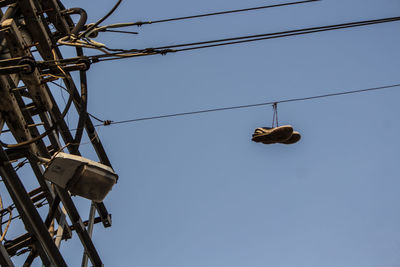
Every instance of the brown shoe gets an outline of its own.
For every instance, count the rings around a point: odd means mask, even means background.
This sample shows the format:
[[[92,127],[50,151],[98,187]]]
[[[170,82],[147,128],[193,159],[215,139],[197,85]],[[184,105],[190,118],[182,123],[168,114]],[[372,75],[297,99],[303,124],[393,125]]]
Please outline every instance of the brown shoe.
[[[292,135],[293,131],[293,130],[292,126],[288,125],[283,125],[285,126],[281,126],[273,128],[266,127],[262,127],[255,129],[255,131],[252,137],[252,141],[256,142],[260,142],[264,144],[282,143],[290,139]]]
[[[283,142],[280,143],[287,144],[293,144],[298,142],[301,138],[301,136],[299,132],[295,131],[293,131],[292,136],[287,140]]]

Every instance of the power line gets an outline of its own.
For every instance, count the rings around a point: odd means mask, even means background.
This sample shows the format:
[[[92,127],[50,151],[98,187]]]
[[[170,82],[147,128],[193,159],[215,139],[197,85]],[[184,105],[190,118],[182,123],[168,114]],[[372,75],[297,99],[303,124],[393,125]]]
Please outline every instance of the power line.
[[[83,32],[79,34],[78,38],[81,38],[83,36],[90,36],[90,34],[98,33],[99,31],[104,32],[109,32],[129,34],[138,34],[137,32],[116,30],[111,30],[108,28],[116,28],[132,26],[140,26],[144,24],[152,24],[159,23],[182,20],[204,17],[219,15],[242,12],[271,8],[302,4],[307,3],[320,1],[322,0],[309,0],[293,2],[262,6],[243,9],[232,10],[210,13],[181,17],[152,21],[142,22],[142,21],[130,23],[123,23],[113,24],[96,28],[96,27],[110,15],[114,12],[121,2],[121,0],[119,0],[110,12],[104,17],[94,24],[89,24],[88,28]],[[86,46],[81,43],[70,43],[66,42],[62,38],[57,41],[61,44],[75,46],[82,46],[101,50],[101,48],[110,51],[116,51],[121,57],[121,53],[130,53],[133,51],[137,51],[136,49],[132,50],[118,49],[111,49],[105,46],[103,47],[97,47],[93,44],[87,43]],[[106,53],[107,55],[111,55],[110,53]],[[123,56],[127,58],[127,55]]]
[[[205,17],[219,15],[235,13],[252,11],[257,10],[264,9],[294,5],[302,4],[307,3],[320,1],[322,0],[309,0],[305,1],[301,1],[285,3],[270,5],[261,6],[249,8],[232,10],[223,11],[210,13],[196,15],[179,17],[173,18],[164,19],[160,20],[148,21],[142,22],[144,21],[139,21],[131,24],[131,26],[141,26],[145,24],[152,24],[169,22],[183,20]]]
[[[390,17],[381,19],[369,20],[332,25],[315,27],[286,31],[253,35],[244,36],[197,42],[172,45],[168,46],[162,46],[154,48],[138,49],[125,50],[121,52],[103,54],[91,56],[90,57],[94,62],[103,61],[115,60],[124,58],[144,56],[159,54],[163,54],[186,51],[213,47],[237,44],[264,40],[281,38],[293,36],[309,34],[327,31],[337,30],[372,25],[393,22],[400,21],[400,17]]]
[[[341,24],[328,26],[309,28],[301,30],[297,30],[282,32],[259,35],[248,36],[233,38],[217,40],[199,43],[200,44],[206,44],[206,45],[196,46],[182,49],[178,49],[174,52],[177,52],[207,48],[229,45],[259,41],[264,40],[281,38],[293,36],[309,34],[322,32],[336,30],[358,27],[391,22],[399,21],[400,17],[386,19],[366,21],[353,23]],[[184,44],[179,47],[185,46],[189,46],[192,44]],[[209,43],[213,43],[208,46]]]
[[[96,127],[105,125],[105,122],[109,125],[121,124],[152,120],[183,116],[223,111],[249,108],[270,105],[281,103],[295,102],[311,100],[330,97],[344,95],[354,94],[373,91],[383,90],[392,88],[396,87],[400,87],[400,83],[391,85],[362,89],[335,93],[304,97],[300,98],[296,98],[286,99],[276,101],[272,101],[261,103],[233,106],[201,110],[170,114],[161,115],[131,119],[119,121],[104,121],[97,118],[95,119],[104,123],[102,124],[95,125]]]
[[[131,34],[135,35],[139,33],[137,32],[130,31],[114,30],[107,29],[102,31],[106,32],[119,33],[127,34]]]
[[[101,54],[85,57],[85,59],[90,59],[94,63],[102,61],[108,61],[134,57],[146,56],[159,54],[164,55],[168,53],[172,53],[193,50],[214,47],[237,44],[279,38],[316,33],[320,32],[344,29],[393,22],[400,21],[400,17],[390,17],[387,18],[354,22],[332,25],[307,28],[271,33],[244,36],[229,38],[205,41],[164,46],[154,48],[136,49],[131,49],[127,50],[123,49],[107,49],[111,51],[120,50],[117,52],[109,53],[109,52]],[[59,64],[74,63],[82,59],[84,57],[77,57],[69,59],[59,60]],[[55,60],[47,60],[40,63],[45,63],[50,66],[55,64]],[[173,48],[181,48],[179,49],[171,49]]]
[[[116,27],[141,26],[147,24],[152,24],[161,23],[191,19],[205,17],[220,15],[251,11],[263,9],[273,8],[294,5],[302,4],[321,1],[322,0],[306,0],[302,1],[292,2],[270,5],[267,5],[249,8],[223,11],[210,13],[187,16],[171,18],[151,21],[140,21],[129,23],[125,23],[115,24],[112,26]],[[111,15],[118,7],[121,4],[122,0],[118,0],[118,1],[110,11],[102,18],[95,23],[88,26],[83,32],[79,34],[78,38],[88,35],[97,31],[101,31],[121,33],[130,34],[138,34],[135,32],[124,31],[112,30],[107,30],[108,26],[104,27],[96,28],[96,27]]]
[[[371,25],[390,22],[399,21],[400,17],[392,17],[388,18],[362,21],[345,23],[325,26],[321,26],[301,29],[293,30],[271,33],[243,36],[230,38],[219,39],[199,42],[180,44],[167,46],[164,46],[153,48],[158,50],[175,48],[179,47],[183,47],[206,44],[215,43],[248,39],[267,37],[277,38],[295,35],[313,33],[322,31],[326,31],[342,29]],[[258,40],[265,40],[263,39],[255,39]]]

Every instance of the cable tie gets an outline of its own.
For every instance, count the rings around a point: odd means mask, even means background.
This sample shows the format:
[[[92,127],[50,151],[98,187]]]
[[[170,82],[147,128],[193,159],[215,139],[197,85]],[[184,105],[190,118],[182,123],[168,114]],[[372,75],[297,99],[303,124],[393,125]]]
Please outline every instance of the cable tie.
[[[143,52],[148,53],[154,53],[156,50],[153,48],[147,48],[143,50]]]
[[[105,120],[103,123],[104,126],[108,126],[112,124],[113,121],[111,120]]]
[[[161,50],[158,52],[162,55],[166,55],[167,53],[171,53],[176,52],[176,50],[168,49],[163,49],[165,50]]]
[[[139,27],[141,27],[144,23],[145,25],[145,22],[139,21],[136,22],[132,25],[135,25]]]

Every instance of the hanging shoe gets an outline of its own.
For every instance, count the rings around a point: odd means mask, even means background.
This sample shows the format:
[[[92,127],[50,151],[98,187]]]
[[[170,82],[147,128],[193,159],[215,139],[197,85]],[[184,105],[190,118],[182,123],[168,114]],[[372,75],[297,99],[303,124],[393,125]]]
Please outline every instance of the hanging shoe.
[[[293,131],[293,130],[292,126],[288,125],[283,125],[285,126],[274,127],[276,128],[263,127],[257,128],[252,136],[252,141],[256,142],[260,142],[264,144],[282,143],[290,139],[292,135]]]
[[[293,131],[292,136],[287,140],[283,142],[280,143],[287,144],[293,144],[298,142],[301,138],[301,136],[299,132],[295,131]]]

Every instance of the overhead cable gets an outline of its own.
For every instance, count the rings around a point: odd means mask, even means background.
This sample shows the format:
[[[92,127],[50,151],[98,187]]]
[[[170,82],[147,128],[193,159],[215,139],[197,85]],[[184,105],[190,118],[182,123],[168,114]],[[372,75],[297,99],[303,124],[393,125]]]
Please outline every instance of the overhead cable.
[[[348,91],[327,94],[297,98],[293,98],[274,101],[270,101],[261,103],[241,105],[237,106],[232,106],[201,110],[178,113],[159,115],[154,116],[131,119],[118,121],[101,120],[96,117],[92,115],[90,116],[103,123],[94,126],[98,127],[99,126],[131,123],[142,121],[146,121],[151,120],[168,118],[175,117],[193,115],[198,114],[232,110],[249,108],[276,104],[281,103],[295,102],[311,100],[330,97],[338,96],[343,95],[356,94],[366,92],[382,90],[398,87],[400,87],[400,84],[392,84],[394,85],[389,85],[377,87]]]
[[[388,18],[355,22],[325,26],[307,28],[303,29],[286,31],[271,33],[252,35],[239,37],[220,39],[215,40],[192,43],[180,44],[176,45],[157,47],[153,49],[157,49],[155,50],[170,49],[180,47],[184,47],[216,43],[223,43],[221,45],[235,44],[236,43],[247,42],[263,40],[286,37],[291,36],[308,34],[326,31],[336,30],[356,27],[392,22],[400,20],[400,17],[391,17],[393,18]],[[179,49],[175,51],[183,51],[189,49]],[[205,47],[196,47],[190,49],[196,49],[203,48]],[[246,41],[239,41],[244,39]],[[232,41],[237,41],[239,42],[230,42]]]
[[[103,31],[105,32],[120,33],[127,34],[131,34],[135,35],[139,33],[137,32],[130,31],[114,30],[107,29]]]
[[[272,8],[279,7],[302,4],[307,3],[320,1],[322,0],[308,0],[304,1],[301,1],[284,3],[271,5],[267,5],[249,8],[232,10],[223,11],[210,13],[187,16],[172,18],[158,20],[148,21],[140,21],[132,23],[128,26],[141,26],[145,24],[152,24],[169,22],[183,20],[205,17],[219,15],[235,13],[252,11],[257,10]]]
[[[236,37],[205,41],[172,45],[168,46],[162,46],[154,48],[134,49],[106,49],[111,51],[116,50],[119,52],[103,52],[105,53],[85,57],[85,59],[90,59],[94,63],[102,61],[107,61],[135,57],[139,57],[159,54],[164,55],[170,53],[172,53],[207,48],[251,42],[272,39],[322,32],[365,26],[399,21],[400,17],[390,17],[381,19],[369,20],[324,26],[315,27],[286,31]],[[65,59],[57,61],[59,64],[72,63],[77,62],[83,58],[81,57],[77,57],[73,58]],[[50,66],[55,64],[55,60],[48,60],[40,63],[45,63]],[[97,47],[95,48],[97,49],[103,50]]]
[[[320,0],[307,0],[305,1],[292,2],[279,4],[242,9],[225,11],[189,16],[159,20],[154,21],[126,23],[122,23],[112,24],[104,26],[98,27],[99,24],[103,21],[116,10],[121,1],[118,2],[114,7],[107,15],[97,22],[93,24],[88,24],[86,29],[75,38],[73,42],[66,42],[67,39],[70,39],[70,36],[65,36],[59,39],[58,42],[59,44],[73,46],[82,46],[88,48],[95,48],[93,49],[106,48],[104,44],[96,43],[88,37],[96,37],[99,32],[109,32],[129,34],[138,34],[137,32],[116,30],[110,30],[110,28],[118,28],[132,26],[140,26],[144,24],[151,24],[158,23],[181,20],[225,14],[241,12],[270,8],[301,4],[312,2],[322,1]],[[122,50],[114,49],[110,49],[110,51],[114,51],[123,52]],[[85,41],[79,40],[84,37],[89,39]],[[72,13],[72,10],[78,11],[74,9],[70,9]],[[72,35],[75,35],[74,31]]]
[[[328,31],[344,29],[379,24],[400,21],[400,17],[390,17],[381,19],[369,20],[331,25],[307,28],[271,33],[244,36],[197,42],[188,43],[157,47],[153,48],[137,49],[124,50],[124,52],[120,52],[95,55],[89,57],[93,62],[113,60],[124,58],[145,56],[159,54],[164,54],[206,48],[229,45],[265,40],[281,38],[293,36],[309,34]]]

